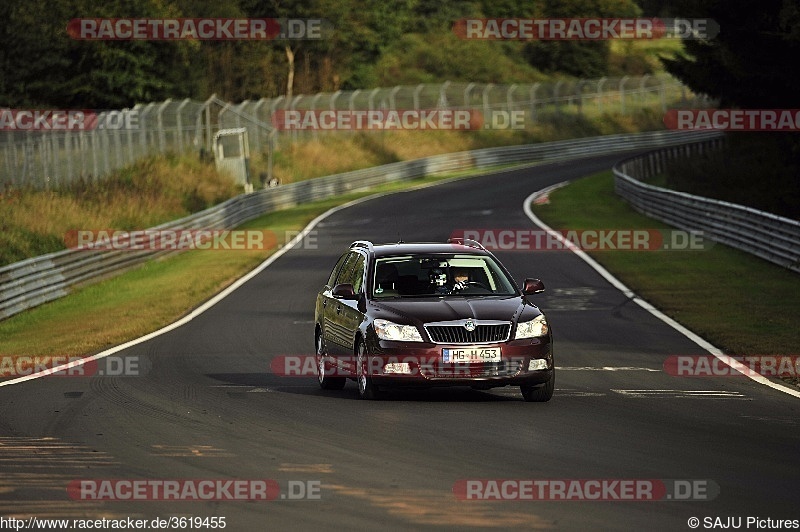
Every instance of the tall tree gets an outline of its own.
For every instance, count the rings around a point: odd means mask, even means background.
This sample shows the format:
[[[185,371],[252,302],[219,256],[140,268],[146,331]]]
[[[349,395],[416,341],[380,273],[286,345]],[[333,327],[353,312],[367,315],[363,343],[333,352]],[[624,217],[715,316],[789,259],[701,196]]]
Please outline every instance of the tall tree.
[[[672,12],[681,14],[681,18],[711,18],[719,24],[720,33],[710,40],[688,40],[684,42],[687,53],[685,57],[663,61],[668,71],[677,76],[693,90],[719,99],[722,106],[737,106],[745,108],[800,108],[800,75],[796,67],[800,51],[800,8],[796,0],[673,0]]]
[[[66,0],[62,2],[49,2],[45,0],[30,0],[6,5],[5,31],[0,34],[0,48],[4,51],[0,63],[0,97],[6,105],[33,106],[37,105],[98,108],[121,108],[141,102],[190,94],[191,88],[186,82],[189,65],[189,42],[107,41],[74,40],[67,34],[67,24],[70,19],[84,17],[174,17],[180,15],[175,9],[156,0],[111,0],[100,5],[90,0]]]
[[[528,43],[525,48],[525,56],[531,65],[545,72],[561,72],[580,77],[599,77],[608,74],[610,48],[607,40],[590,41],[560,40],[558,41],[535,41]],[[589,18],[634,17],[640,14],[640,8],[631,0],[576,0],[569,2],[557,0],[545,0],[536,16],[548,18]]]

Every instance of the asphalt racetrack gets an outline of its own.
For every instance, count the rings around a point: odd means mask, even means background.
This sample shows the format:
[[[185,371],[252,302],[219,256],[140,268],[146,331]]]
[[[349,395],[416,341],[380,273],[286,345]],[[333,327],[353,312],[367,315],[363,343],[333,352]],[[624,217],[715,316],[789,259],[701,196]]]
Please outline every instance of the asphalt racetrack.
[[[571,252],[497,252],[518,283],[526,277],[541,277],[548,290],[531,298],[545,311],[555,336],[556,392],[549,404],[523,403],[518,387],[483,391],[461,388],[392,392],[386,401],[360,401],[353,381],[341,391],[321,391],[314,377],[285,377],[271,371],[275,357],[313,354],[313,302],[336,260],[352,241],[444,241],[457,229],[534,228],[521,205],[529,194],[552,184],[608,169],[620,156],[604,156],[507,171],[371,199],[333,213],[315,227],[315,245],[291,249],[240,288],[185,325],[118,353],[122,357],[139,357],[142,376],[45,377],[0,388],[0,516],[71,518],[147,518],[175,516],[226,517],[226,530],[493,528],[580,530],[689,530],[689,518],[710,519],[748,518],[800,520],[797,458],[800,447],[798,399],[741,377],[680,378],[661,371],[667,356],[705,354],[696,344],[631,301]],[[66,488],[86,479],[270,479],[280,488],[271,501],[99,501],[76,497]],[[581,490],[583,500],[475,500],[493,493],[493,479],[509,499],[525,481],[545,480],[545,498],[558,499],[560,488]],[[640,500],[589,500],[598,493],[584,480],[605,481],[607,499],[627,482],[649,480],[659,490],[640,493]],[[463,500],[465,486],[471,486],[471,500]]]

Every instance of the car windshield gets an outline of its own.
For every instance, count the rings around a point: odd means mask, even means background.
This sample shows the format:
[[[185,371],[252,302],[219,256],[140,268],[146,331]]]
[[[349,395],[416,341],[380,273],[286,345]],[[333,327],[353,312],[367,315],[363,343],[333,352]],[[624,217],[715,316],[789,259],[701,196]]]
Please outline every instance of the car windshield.
[[[429,297],[433,296],[446,297],[499,295],[517,295],[515,286],[493,259],[489,256],[460,254],[448,255],[412,255],[377,258],[374,273],[372,297],[376,299],[406,297]]]

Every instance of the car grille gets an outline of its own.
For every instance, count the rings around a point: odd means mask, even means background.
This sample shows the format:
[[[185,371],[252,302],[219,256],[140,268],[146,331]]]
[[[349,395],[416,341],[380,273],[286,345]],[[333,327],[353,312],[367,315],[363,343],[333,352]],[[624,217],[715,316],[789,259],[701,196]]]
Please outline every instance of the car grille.
[[[436,343],[459,344],[466,344],[489,343],[503,342],[508,339],[510,331],[510,324],[507,323],[503,324],[478,324],[474,331],[467,331],[463,325],[428,325],[425,327],[432,341]]]
[[[497,377],[513,377],[520,373],[524,361],[517,359],[515,360],[505,360],[500,362],[494,363],[455,364],[443,363],[439,363],[434,366],[423,367],[419,368],[424,376],[430,378],[474,378]]]

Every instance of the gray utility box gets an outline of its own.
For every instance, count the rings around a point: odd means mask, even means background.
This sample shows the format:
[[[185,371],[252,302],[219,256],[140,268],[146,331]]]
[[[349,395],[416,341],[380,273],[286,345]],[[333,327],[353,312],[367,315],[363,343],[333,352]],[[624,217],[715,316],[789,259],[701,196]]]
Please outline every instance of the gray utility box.
[[[220,129],[214,136],[214,156],[217,169],[228,173],[234,177],[237,184],[244,186],[246,192],[252,191],[249,166],[250,158],[247,128]]]

